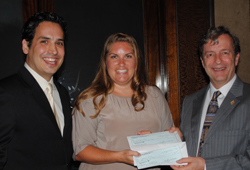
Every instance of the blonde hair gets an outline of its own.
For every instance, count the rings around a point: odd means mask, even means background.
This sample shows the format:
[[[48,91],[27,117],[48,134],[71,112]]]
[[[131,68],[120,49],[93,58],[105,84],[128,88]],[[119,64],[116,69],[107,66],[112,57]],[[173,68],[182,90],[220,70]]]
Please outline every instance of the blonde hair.
[[[91,85],[86,89],[80,93],[74,104],[74,108],[73,115],[75,111],[75,109],[79,110],[85,117],[85,115],[83,111],[80,106],[80,103],[84,100],[93,97],[93,102],[96,113],[94,116],[89,116],[92,118],[96,118],[100,112],[105,106],[108,94],[112,93],[114,89],[113,81],[110,77],[107,71],[106,57],[109,52],[111,46],[116,42],[128,42],[132,46],[135,56],[136,66],[134,75],[132,79],[131,87],[134,92],[131,98],[132,103],[136,111],[140,111],[144,109],[144,101],[146,100],[147,96],[145,92],[145,88],[148,83],[148,79],[147,72],[145,68],[145,63],[139,49],[138,45],[136,41],[133,37],[123,33],[116,33],[109,36],[104,45],[103,51],[102,53],[98,71],[96,76]],[[95,102],[98,96],[102,96],[99,103]],[[142,108],[135,107],[138,103],[142,104]]]

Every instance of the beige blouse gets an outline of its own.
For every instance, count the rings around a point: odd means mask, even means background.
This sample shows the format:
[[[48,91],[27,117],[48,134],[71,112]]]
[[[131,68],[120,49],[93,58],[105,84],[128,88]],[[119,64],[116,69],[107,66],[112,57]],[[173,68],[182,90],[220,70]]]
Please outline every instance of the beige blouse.
[[[147,98],[145,102],[145,108],[140,112],[135,111],[131,101],[131,97],[123,97],[110,94],[107,97],[107,101],[105,107],[101,111],[97,118],[92,119],[88,116],[95,115],[95,112],[93,102],[93,98],[85,99],[80,105],[85,114],[85,117],[77,110],[73,116],[73,130],[72,135],[74,152],[73,157],[74,160],[75,156],[89,145],[108,150],[117,151],[121,151],[130,148],[126,137],[129,136],[136,135],[138,131],[145,130],[149,130],[152,132],[159,132],[170,128],[174,125],[168,104],[160,90],[154,86],[147,86],[146,90]],[[136,167],[122,163],[114,163],[99,165],[94,165],[82,162],[78,170],[109,170],[113,169],[126,170],[133,170],[137,169]]]

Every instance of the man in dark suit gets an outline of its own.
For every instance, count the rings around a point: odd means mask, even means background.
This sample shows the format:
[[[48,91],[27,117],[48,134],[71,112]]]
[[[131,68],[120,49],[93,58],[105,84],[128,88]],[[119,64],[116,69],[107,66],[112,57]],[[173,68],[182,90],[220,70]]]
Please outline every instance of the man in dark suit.
[[[199,169],[216,170],[236,170],[241,169],[250,170],[250,85],[241,81],[239,77],[235,73],[236,66],[238,65],[240,54],[240,47],[238,38],[234,36],[224,27],[210,28],[204,35],[199,47],[200,57],[203,67],[210,79],[210,83],[208,86],[185,98],[183,105],[181,116],[181,122],[180,129],[183,134],[183,138],[186,142],[188,151],[190,157],[179,160],[178,163],[188,163],[187,165],[179,166],[170,166],[174,169],[179,170]]]
[[[0,81],[0,170],[66,170],[70,169],[72,153],[72,145],[71,138],[72,122],[70,110],[69,97],[67,90],[59,84],[53,79],[53,75],[57,72],[63,62],[65,52],[64,47],[66,32],[66,24],[61,17],[55,14],[47,13],[37,13],[26,22],[22,30],[22,49],[24,54],[26,54],[26,61],[24,65],[17,74],[6,78]]]

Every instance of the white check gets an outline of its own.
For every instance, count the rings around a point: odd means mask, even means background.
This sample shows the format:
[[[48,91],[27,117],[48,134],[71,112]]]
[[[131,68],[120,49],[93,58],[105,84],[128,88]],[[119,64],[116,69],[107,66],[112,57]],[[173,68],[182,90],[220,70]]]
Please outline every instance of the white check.
[[[176,163],[176,161],[184,157],[188,157],[186,145],[186,143],[181,141],[181,140],[177,132],[171,133],[170,134],[167,130],[166,132],[161,132],[143,135],[129,136],[127,137],[130,147],[131,150],[137,151],[141,153],[141,157],[134,157],[134,165],[137,165],[138,169],[161,165],[180,165]]]

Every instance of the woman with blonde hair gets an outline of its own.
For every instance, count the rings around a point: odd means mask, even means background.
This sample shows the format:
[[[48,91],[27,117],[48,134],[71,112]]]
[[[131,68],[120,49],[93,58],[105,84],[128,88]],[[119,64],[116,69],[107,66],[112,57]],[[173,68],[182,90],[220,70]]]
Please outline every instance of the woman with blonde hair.
[[[109,170],[113,169],[126,170],[130,170],[138,169],[134,166],[133,156],[140,156],[139,152],[129,150],[129,145],[126,137],[138,134],[143,130],[148,130],[152,132],[159,132],[166,129],[170,129],[173,125],[172,117],[167,103],[161,92],[157,87],[149,85],[145,65],[136,41],[133,37],[122,33],[118,33],[110,36],[106,41],[104,47],[98,72],[91,85],[79,95],[75,102],[75,106],[73,110],[73,141],[74,153],[73,158],[78,161],[82,161],[79,170],[91,170],[98,169]]]

